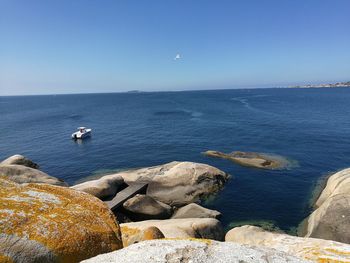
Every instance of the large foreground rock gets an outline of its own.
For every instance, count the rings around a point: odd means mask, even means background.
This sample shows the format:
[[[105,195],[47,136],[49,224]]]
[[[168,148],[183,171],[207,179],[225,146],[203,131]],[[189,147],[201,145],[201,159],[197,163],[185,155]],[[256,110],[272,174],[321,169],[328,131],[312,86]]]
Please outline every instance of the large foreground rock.
[[[274,233],[266,231],[261,228],[253,226],[241,226],[243,227],[238,227],[231,230],[226,234],[225,241],[231,241],[251,246],[261,246],[274,249],[302,258],[318,262],[335,262],[339,263],[344,262],[349,262],[350,258],[350,245],[333,241],[311,238],[306,238],[291,236],[286,234]]]
[[[35,163],[29,159],[21,155],[17,154],[12,156],[11,156],[0,163],[0,165],[21,165],[32,168],[37,169],[39,169],[39,165]]]
[[[219,242],[208,240],[153,240],[139,243],[114,252],[105,254],[83,261],[85,263],[97,263],[101,262],[120,263],[177,263],[181,262],[186,263],[288,263],[294,263],[309,262],[275,250],[266,248],[250,247],[238,244]]]
[[[10,180],[20,184],[25,183],[41,183],[62,186],[68,186],[65,182],[57,178],[50,176],[45,173],[35,169],[21,165],[0,165],[0,175],[6,176]]]
[[[0,258],[7,258],[15,262],[76,262],[103,253],[122,248],[122,242],[119,228],[114,216],[102,201],[88,194],[62,187],[43,184],[17,184],[0,176]]]
[[[88,193],[97,197],[101,199],[105,199],[112,196],[115,196],[124,183],[123,177],[119,176],[114,176],[106,175],[97,180],[93,180],[85,182],[73,186],[70,188]]]
[[[169,218],[172,214],[172,208],[168,205],[158,201],[149,196],[139,194],[127,200],[123,205],[124,209],[129,213],[127,214],[131,219],[136,220],[161,219],[165,219]]]
[[[218,220],[211,218],[190,218],[186,219],[178,219],[156,220],[151,220],[121,224],[121,227],[127,227],[130,229],[135,229],[142,230],[149,227],[153,226],[158,228],[162,232],[166,238],[201,238],[217,240],[224,240],[224,232],[220,222]]]
[[[220,190],[228,179],[229,175],[222,171],[214,167],[205,164],[189,162],[172,162],[163,165],[121,172],[111,176],[123,176],[125,183],[140,182],[145,182],[149,183],[147,191],[147,194],[157,200],[172,206],[181,206],[195,202],[212,194]]]
[[[207,156],[220,158],[227,159],[240,165],[245,166],[263,169],[270,169],[270,170],[287,168],[286,167],[290,164],[286,159],[279,156],[275,156],[262,153],[250,152],[245,152],[237,151],[230,153],[222,153],[222,152],[210,150],[202,153]]]
[[[306,232],[305,236],[333,240],[346,243],[350,243],[350,169],[345,169],[329,177],[326,187],[322,192],[315,205],[317,208],[310,216],[307,220]]]
[[[221,215],[221,213],[215,210],[211,210],[203,207],[195,203],[192,203],[178,209],[171,218],[173,219],[180,218],[219,218]]]

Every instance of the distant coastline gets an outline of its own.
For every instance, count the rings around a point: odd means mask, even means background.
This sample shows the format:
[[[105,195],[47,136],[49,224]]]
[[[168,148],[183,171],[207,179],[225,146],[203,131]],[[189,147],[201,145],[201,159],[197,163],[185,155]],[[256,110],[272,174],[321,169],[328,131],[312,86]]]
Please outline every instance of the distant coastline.
[[[345,82],[332,83],[324,84],[310,84],[306,85],[290,86],[287,88],[337,88],[350,87],[350,81]]]

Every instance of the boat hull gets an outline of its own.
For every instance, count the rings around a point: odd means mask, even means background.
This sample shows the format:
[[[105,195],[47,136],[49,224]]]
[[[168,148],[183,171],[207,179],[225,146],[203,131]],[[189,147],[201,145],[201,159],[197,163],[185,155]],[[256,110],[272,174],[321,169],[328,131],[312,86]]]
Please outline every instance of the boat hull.
[[[83,139],[91,136],[91,129],[88,129],[87,131],[83,133],[79,132],[79,131],[72,134],[72,139]]]

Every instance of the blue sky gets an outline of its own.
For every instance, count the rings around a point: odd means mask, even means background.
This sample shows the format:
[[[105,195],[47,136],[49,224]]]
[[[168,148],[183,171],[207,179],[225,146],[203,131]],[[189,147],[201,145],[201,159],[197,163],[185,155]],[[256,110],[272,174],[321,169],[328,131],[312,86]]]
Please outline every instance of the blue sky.
[[[283,85],[350,80],[350,0],[243,0],[239,1],[227,0],[216,1],[198,0],[147,0],[104,1],[72,0],[68,1],[0,0],[0,95],[111,92],[134,90],[170,90],[269,87]],[[178,52],[182,58],[173,60]]]

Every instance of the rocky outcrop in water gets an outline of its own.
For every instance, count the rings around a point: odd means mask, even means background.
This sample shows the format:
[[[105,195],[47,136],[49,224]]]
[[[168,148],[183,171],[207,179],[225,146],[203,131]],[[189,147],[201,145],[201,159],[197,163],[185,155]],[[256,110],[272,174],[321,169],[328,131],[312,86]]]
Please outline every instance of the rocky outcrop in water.
[[[139,194],[126,201],[123,205],[123,209],[127,211],[130,218],[136,221],[142,220],[155,219],[165,219],[169,218],[172,214],[172,207],[159,201],[157,201],[151,197],[146,195],[141,195]]]
[[[73,190],[69,188],[43,184],[18,184],[0,175],[0,260],[8,259],[14,262],[76,262],[103,253],[122,248],[122,243],[119,226],[111,212],[102,201],[88,194]]]
[[[225,240],[246,245],[264,247],[287,253],[288,254],[305,259],[317,262],[333,262],[341,263],[349,262],[350,254],[350,245],[333,241],[311,238],[307,238],[297,237],[279,233],[275,233],[266,231],[261,228],[253,226],[244,226],[240,227],[234,228],[226,234]]]
[[[224,153],[217,151],[212,151],[210,150],[203,153],[204,155],[218,158],[227,159],[240,165],[244,166],[257,168],[262,169],[270,169],[270,170],[287,168],[288,164],[288,161],[280,157],[264,154],[263,153],[247,152],[236,151],[231,153]]]
[[[218,242],[209,240],[151,240],[132,245],[126,248],[110,253],[105,254],[83,261],[85,263],[97,263],[101,262],[122,263],[175,263],[179,262],[190,263],[258,263],[295,263],[310,262],[270,248],[250,247],[233,243]]]
[[[220,222],[218,220],[211,218],[188,218],[184,219],[178,219],[156,220],[151,220],[121,224],[121,227],[127,227],[130,229],[137,229],[142,231],[147,228],[152,226],[156,227],[163,233],[166,238],[203,238],[208,239],[219,240],[219,241],[224,239],[224,232]]]
[[[39,165],[35,163],[29,159],[21,155],[17,154],[12,156],[11,156],[0,163],[0,165],[21,165],[32,168],[37,169],[39,169]]]
[[[350,169],[346,169],[332,175],[328,179],[327,184],[318,199],[315,205],[317,208],[309,217],[306,221],[306,231],[305,236],[332,240],[346,243],[350,243]]]
[[[98,179],[84,182],[73,186],[70,188],[88,193],[97,197],[103,200],[110,197],[115,196],[116,194],[121,188],[124,184],[124,179],[120,176],[113,176],[107,175]]]
[[[42,183],[61,186],[69,186],[64,181],[54,177],[50,176],[45,173],[35,169],[21,165],[0,165],[0,175],[5,176],[10,180],[20,184],[25,183]]]
[[[38,170],[39,166],[35,163],[27,158],[21,155],[14,155],[0,162],[0,175],[5,176],[10,180],[20,184],[25,183],[42,183],[61,186],[69,186],[64,181],[55,177],[49,175],[43,172]]]
[[[181,206],[201,200],[219,191],[230,176],[222,171],[214,167],[205,164],[189,162],[172,162],[163,165],[120,172],[109,176],[111,178],[121,176],[126,183],[141,182],[148,182],[147,194],[156,200],[172,206]]]
[[[180,208],[175,212],[171,218],[173,219],[182,218],[214,218],[218,219],[221,215],[221,213],[215,210],[211,210],[203,207],[195,203],[192,203]]]

